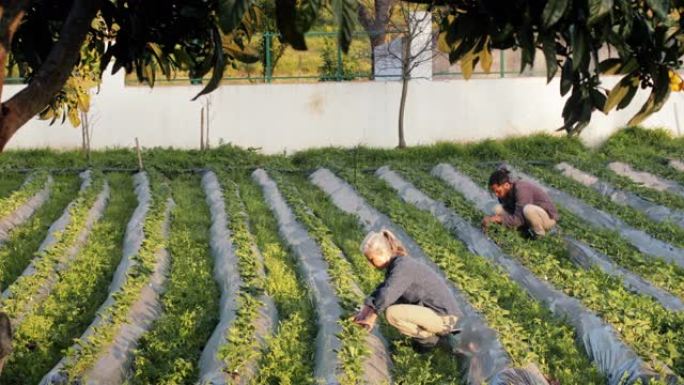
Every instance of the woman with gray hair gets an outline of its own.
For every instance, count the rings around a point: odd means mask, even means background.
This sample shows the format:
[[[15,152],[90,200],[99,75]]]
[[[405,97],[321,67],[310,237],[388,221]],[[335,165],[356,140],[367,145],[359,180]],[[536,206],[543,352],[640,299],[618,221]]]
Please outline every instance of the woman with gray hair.
[[[370,232],[361,244],[362,252],[374,267],[385,271],[385,279],[365,301],[364,305],[353,321],[370,330],[374,326],[378,314],[384,313],[388,323],[399,330],[402,334],[412,338],[418,351],[426,351],[436,346],[441,337],[448,337],[458,333],[456,329],[458,306],[442,278],[427,266],[408,256],[406,249],[391,231],[384,229],[379,232]]]

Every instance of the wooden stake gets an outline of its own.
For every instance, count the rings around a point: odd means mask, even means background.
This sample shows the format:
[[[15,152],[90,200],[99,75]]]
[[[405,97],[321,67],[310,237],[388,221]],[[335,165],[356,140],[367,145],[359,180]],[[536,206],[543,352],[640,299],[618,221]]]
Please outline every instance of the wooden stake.
[[[210,123],[210,102],[208,102],[206,108],[206,142],[205,149],[209,150],[210,146],[210,139],[209,135]]]
[[[136,144],[136,148],[138,160],[138,167],[141,172],[144,168],[143,163],[140,146],[138,138],[136,136],[135,140]]]
[[[202,107],[201,112],[200,131],[201,131],[200,144],[200,150],[204,150],[205,145],[204,138],[204,107]]]

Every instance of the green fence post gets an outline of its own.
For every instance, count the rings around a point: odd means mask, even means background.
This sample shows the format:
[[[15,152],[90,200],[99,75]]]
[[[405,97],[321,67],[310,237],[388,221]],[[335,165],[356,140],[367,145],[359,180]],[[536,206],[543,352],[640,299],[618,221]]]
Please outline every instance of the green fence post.
[[[271,57],[271,41],[272,35],[269,31],[264,33],[265,64],[265,68],[264,72],[265,76],[265,82],[270,83],[272,78]]]
[[[504,63],[505,58],[504,54],[504,50],[500,50],[500,77],[503,78],[505,77],[505,61]]]
[[[337,77],[337,81],[341,81],[342,79],[342,50],[340,46],[339,39],[337,39],[337,74],[336,72]]]

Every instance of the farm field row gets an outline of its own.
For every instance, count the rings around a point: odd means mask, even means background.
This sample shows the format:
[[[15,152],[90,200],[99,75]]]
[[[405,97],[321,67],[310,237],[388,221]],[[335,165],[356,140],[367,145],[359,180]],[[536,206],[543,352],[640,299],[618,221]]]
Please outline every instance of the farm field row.
[[[10,152],[1,160],[0,205],[0,309],[10,315],[14,330],[14,349],[0,377],[0,384],[383,384],[452,384],[483,382],[494,384],[613,384],[626,383],[678,384],[684,377],[684,219],[684,172],[676,167],[684,158],[684,141],[641,129],[627,129],[615,135],[601,148],[589,151],[575,140],[538,136],[466,145],[443,144],[397,151],[365,149],[320,149],[287,156],[265,156],[228,146],[201,153],[160,150],[145,151],[146,172],[133,171],[128,151],[94,152],[91,165],[82,164],[77,153]],[[367,231],[391,228],[408,248],[410,257],[419,259],[444,277],[461,308],[459,326],[464,330],[454,344],[421,354],[383,320],[371,334],[350,322],[363,299],[383,280],[383,273],[372,268],[358,249]],[[486,185],[489,174],[503,161],[519,176],[533,179],[549,192],[560,208],[559,231],[535,241],[495,225],[486,235],[480,231],[480,220],[495,202]]]

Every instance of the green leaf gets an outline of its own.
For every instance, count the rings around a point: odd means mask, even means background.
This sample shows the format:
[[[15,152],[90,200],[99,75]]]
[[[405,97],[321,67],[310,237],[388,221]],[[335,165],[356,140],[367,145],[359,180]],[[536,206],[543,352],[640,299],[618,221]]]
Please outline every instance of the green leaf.
[[[226,63],[223,51],[221,34],[218,28],[214,28],[213,33],[213,62],[212,75],[205,88],[192,99],[193,101],[203,95],[211,92],[217,88],[223,76]]]
[[[636,87],[635,82],[636,81],[638,85],[638,77],[635,72],[622,78],[613,88],[608,94],[603,110],[604,113],[607,113],[620,103],[629,93],[630,87]]]
[[[549,0],[543,10],[542,15],[542,25],[544,29],[548,29],[559,21],[563,16],[568,8],[569,2],[568,0]]]
[[[565,96],[570,89],[571,89],[574,82],[573,81],[575,75],[573,70],[573,66],[572,59],[569,58],[565,60],[562,68],[561,77],[560,88],[561,96]]]
[[[307,46],[302,32],[297,25],[297,15],[296,0],[276,0],[276,20],[277,26],[282,35],[283,39],[292,46],[295,50],[306,50]]]
[[[623,63],[622,59],[618,58],[610,58],[599,62],[598,69],[601,74],[609,75],[613,75],[618,74],[622,67]]]
[[[252,0],[220,0],[218,9],[219,17],[219,25],[224,34],[228,34],[234,31],[240,24],[243,16],[251,4]]]
[[[646,0],[646,2],[649,6],[659,18],[663,19],[667,18],[667,14],[670,6],[670,0]]]
[[[543,52],[545,57],[547,74],[547,84],[551,81],[555,75],[558,69],[558,65],[556,55],[556,49],[555,36],[552,34],[541,35],[541,37],[543,48]]]
[[[587,32],[584,28],[576,27],[572,36],[572,47],[573,69],[577,69],[583,67],[585,63],[585,61],[589,56],[589,49],[587,36]]]
[[[612,10],[613,4],[613,0],[589,0],[589,12],[590,16],[587,22],[590,25],[594,24],[610,13]]]
[[[653,75],[653,83],[654,81],[653,89],[649,97],[640,110],[628,123],[628,125],[638,125],[644,120],[652,114],[660,110],[667,100],[671,91],[669,82],[668,69],[664,66],[659,66]]]
[[[338,41],[343,52],[347,54],[352,40],[356,22],[356,14],[359,6],[357,0],[333,0],[334,7],[338,24],[338,28],[339,32],[338,37]]]

